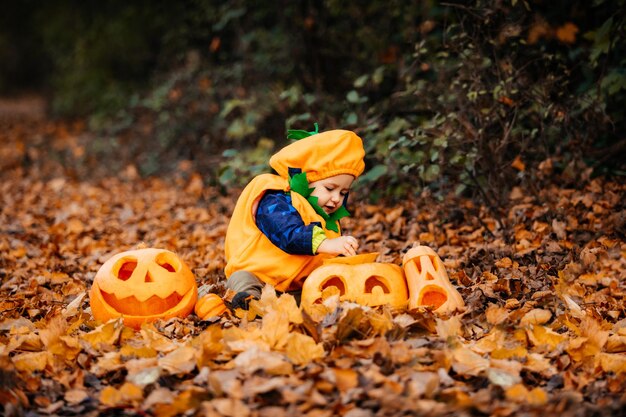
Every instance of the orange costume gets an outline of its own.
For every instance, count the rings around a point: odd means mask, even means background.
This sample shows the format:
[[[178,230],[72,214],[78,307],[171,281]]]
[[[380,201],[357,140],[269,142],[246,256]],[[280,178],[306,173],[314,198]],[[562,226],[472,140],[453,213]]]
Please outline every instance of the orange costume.
[[[288,254],[273,244],[257,226],[255,220],[256,210],[260,200],[267,191],[274,190],[290,192],[292,203],[306,225],[318,221],[329,239],[341,236],[341,228],[337,232],[328,229],[324,218],[318,214],[306,198],[291,189],[289,185],[290,169],[296,169],[304,172],[309,183],[325,179],[340,174],[348,174],[357,177],[364,171],[364,151],[362,141],[354,132],[343,130],[331,130],[301,139],[283,148],[270,159],[270,165],[279,175],[263,174],[256,177],[246,186],[238,200],[226,233],[225,250],[226,262],[225,273],[228,278],[236,271],[246,271],[253,274],[265,283],[273,285],[279,292],[301,288],[303,280],[326,259],[334,256],[325,254],[309,255],[300,255]]]

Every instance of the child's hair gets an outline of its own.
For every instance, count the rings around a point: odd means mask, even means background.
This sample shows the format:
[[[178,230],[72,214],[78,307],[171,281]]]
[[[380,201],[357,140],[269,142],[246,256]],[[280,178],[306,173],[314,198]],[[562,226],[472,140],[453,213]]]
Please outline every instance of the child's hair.
[[[365,166],[364,161],[365,152],[361,138],[351,131],[343,130],[333,130],[312,135],[299,140],[285,147],[271,157],[269,162],[271,166],[282,178],[289,179],[290,169],[298,169],[305,173],[309,182],[317,181],[341,174],[348,174],[357,177],[363,172]]]

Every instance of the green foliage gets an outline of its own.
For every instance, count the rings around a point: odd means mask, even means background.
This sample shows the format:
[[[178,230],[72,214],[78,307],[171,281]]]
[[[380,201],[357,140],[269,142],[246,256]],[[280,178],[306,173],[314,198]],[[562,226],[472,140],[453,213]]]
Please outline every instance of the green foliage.
[[[426,187],[441,195],[450,190],[475,193],[497,206],[513,184],[544,179],[540,166],[552,166],[555,173],[566,172],[583,160],[597,173],[624,174],[623,133],[626,127],[626,44],[624,0],[534,2],[528,1],[415,2],[368,0],[263,3],[238,0],[227,2],[109,2],[96,6],[89,2],[73,5],[54,0],[36,8],[11,3],[9,13],[21,17],[25,31],[4,18],[0,34],[0,59],[13,56],[9,47],[18,38],[21,45],[40,45],[29,57],[42,63],[39,75],[54,94],[54,110],[60,114],[90,114],[90,128],[98,133],[88,149],[98,160],[109,160],[111,168],[120,169],[129,163],[137,164],[143,174],[174,171],[179,160],[189,160],[212,181],[227,186],[243,185],[251,176],[269,169],[267,162],[274,149],[287,143],[285,131],[307,128],[317,121],[325,129],[344,128],[356,130],[365,141],[368,168],[359,182],[373,198],[388,195],[403,198]],[[5,84],[20,71],[0,71],[0,85]],[[24,54],[8,61],[16,68],[26,62]]]

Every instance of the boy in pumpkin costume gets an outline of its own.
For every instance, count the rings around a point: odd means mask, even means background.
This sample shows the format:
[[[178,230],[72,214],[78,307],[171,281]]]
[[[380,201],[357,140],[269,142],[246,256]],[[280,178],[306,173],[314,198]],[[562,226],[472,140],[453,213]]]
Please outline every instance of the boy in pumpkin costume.
[[[236,293],[232,301],[232,308],[247,308],[248,299],[259,298],[263,286],[270,283],[280,292],[300,290],[304,279],[326,259],[340,255],[353,256],[358,248],[358,241],[353,236],[342,236],[338,219],[350,215],[344,206],[352,182],[364,171],[364,150],[362,141],[353,131],[335,130],[317,133],[317,124],[315,132],[289,131],[289,138],[298,139],[272,156],[269,162],[278,175],[264,174],[257,176],[246,186],[238,200],[226,233],[225,247],[227,288]]]

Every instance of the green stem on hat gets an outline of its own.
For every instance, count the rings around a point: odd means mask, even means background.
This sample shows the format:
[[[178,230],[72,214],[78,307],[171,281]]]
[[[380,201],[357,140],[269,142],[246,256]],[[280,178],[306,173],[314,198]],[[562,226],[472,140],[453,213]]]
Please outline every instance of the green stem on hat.
[[[289,182],[290,189],[295,192],[306,198],[316,212],[318,214],[323,218],[326,224],[326,229],[339,233],[338,220],[344,217],[350,216],[350,214],[346,208],[342,205],[338,210],[329,215],[318,205],[318,197],[311,195],[315,188],[310,188],[305,171],[291,176]]]
[[[315,130],[313,131],[297,130],[287,130],[287,137],[288,139],[299,140],[319,133],[319,130],[318,123],[314,123]]]

